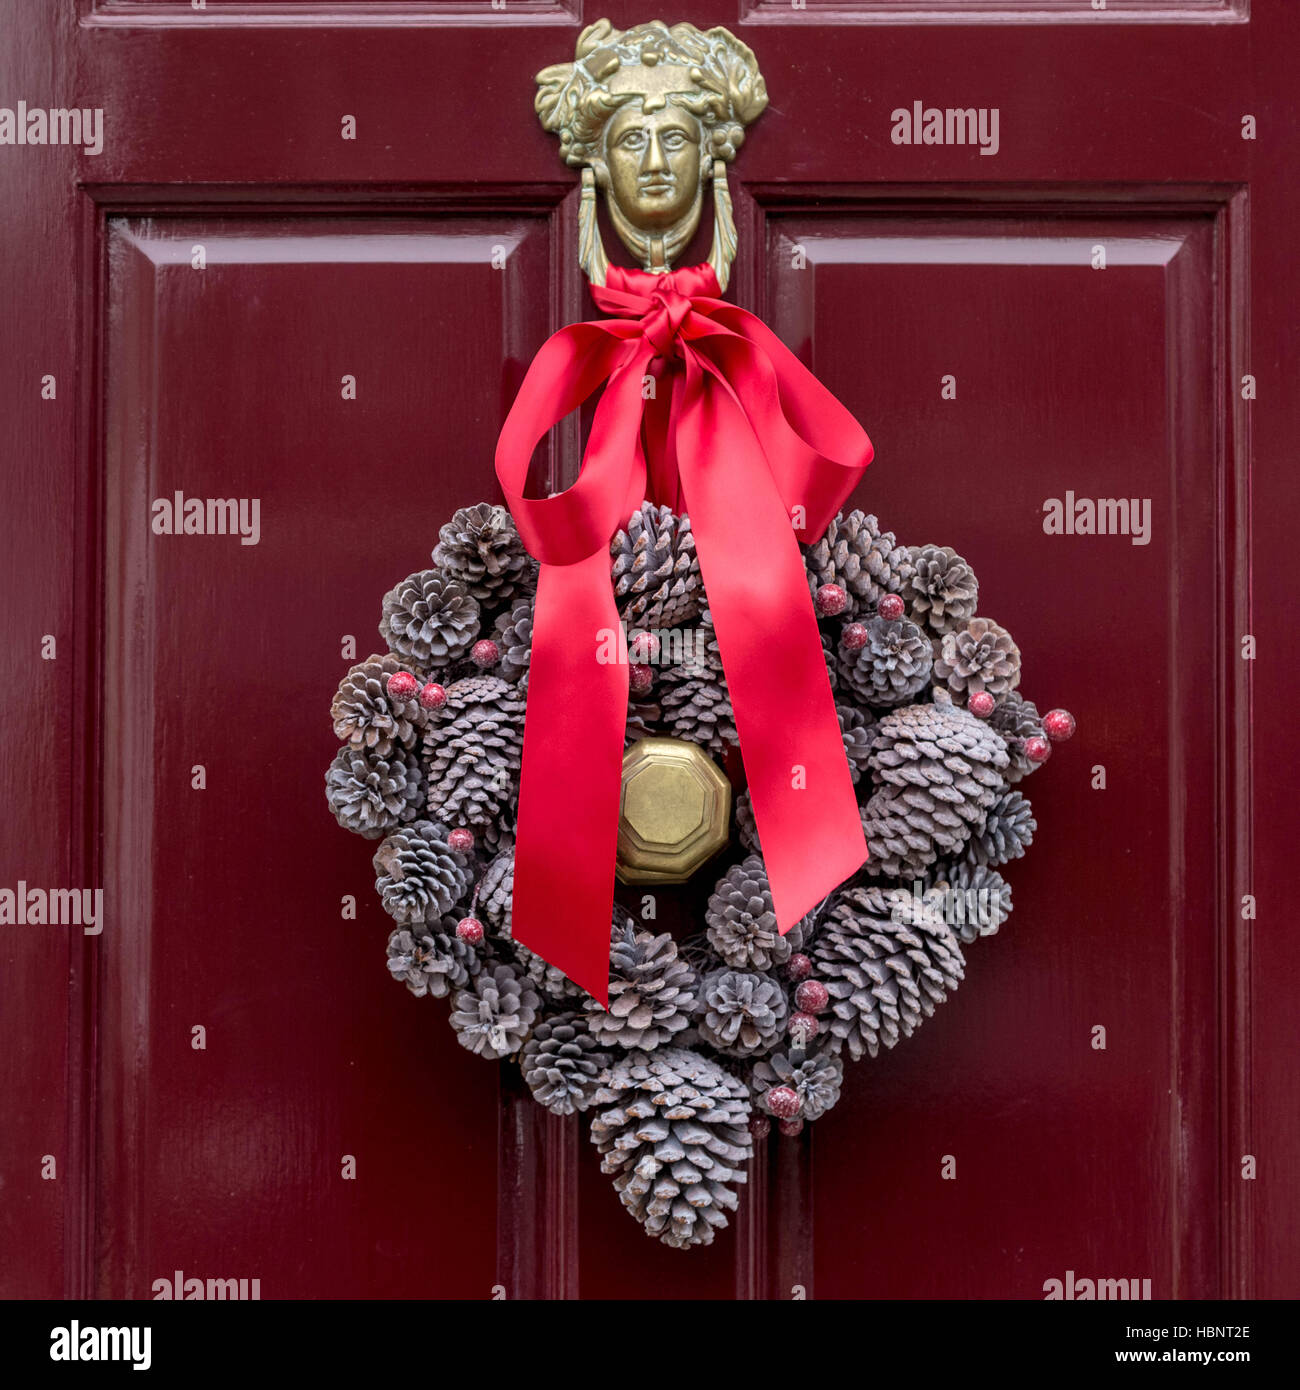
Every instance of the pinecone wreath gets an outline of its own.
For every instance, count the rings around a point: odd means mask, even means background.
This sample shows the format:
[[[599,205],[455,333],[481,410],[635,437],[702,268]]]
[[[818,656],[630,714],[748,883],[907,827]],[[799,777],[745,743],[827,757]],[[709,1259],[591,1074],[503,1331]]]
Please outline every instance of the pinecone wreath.
[[[534,1100],[557,1115],[582,1117],[622,1203],[650,1235],[675,1248],[710,1244],[735,1210],[755,1143],[775,1124],[788,1136],[831,1111],[846,1088],[845,1062],[878,1056],[910,1036],[961,983],[967,948],[1004,928],[1011,910],[1010,874],[1038,828],[1020,784],[1075,727],[1064,709],[1043,713],[1020,692],[1021,652],[1006,629],[976,611],[980,588],[970,564],[950,547],[902,545],[869,513],[843,512],[804,556],[829,678],[871,858],[790,932],[779,932],[750,795],[738,787],[730,846],[715,864],[704,916],[681,939],[614,906],[608,1010],[513,936],[514,828],[531,657],[536,569],[504,507],[483,504],[459,510],[440,531],[431,566],[397,581],[381,601],[378,632],[387,649],[350,666],[329,711],[340,747],[326,774],[326,802],[341,825],[372,841],[377,897],[393,923],[386,942],[387,972],[415,998],[447,999],[457,1041],[479,1057],[516,1060]],[[689,520],[645,503],[611,541],[611,581],[633,664],[627,738],[679,738],[733,767],[737,732]]]

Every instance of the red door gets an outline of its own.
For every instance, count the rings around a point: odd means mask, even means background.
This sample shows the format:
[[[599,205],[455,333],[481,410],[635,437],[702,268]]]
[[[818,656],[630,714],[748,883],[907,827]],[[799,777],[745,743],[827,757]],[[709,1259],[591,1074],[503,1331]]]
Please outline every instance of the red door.
[[[858,497],[906,541],[954,545],[981,575],[981,603],[1018,637],[1029,697],[1074,710],[1081,733],[1033,787],[1039,839],[1014,876],[1015,917],[973,956],[963,988],[908,1046],[850,1068],[844,1101],[801,1140],[768,1140],[731,1231],[705,1251],[661,1249],[625,1218],[579,1124],[545,1116],[511,1076],[466,1054],[429,1010],[397,998],[377,961],[385,931],[365,845],[343,837],[321,805],[321,772],[334,749],[325,711],[349,650],[371,651],[382,591],[422,563],[451,509],[493,494],[492,444],[528,360],[552,329],[591,312],[576,263],[576,184],[532,114],[534,71],[571,57],[580,22],[651,18],[643,6],[514,0],[503,9],[434,0],[83,0],[60,6],[0,0],[0,105],[103,109],[103,147],[0,144],[5,462],[3,835],[0,884],[103,888],[103,932],[0,924],[6,1003],[0,1023],[0,1292],[144,1297],[172,1274],[259,1280],[262,1298],[568,1296],[1038,1297],[1054,1277],[1150,1278],[1157,1299],[1297,1293],[1295,1008],[1300,952],[1285,909],[1291,774],[1300,755],[1287,654],[1296,619],[1292,563],[1296,222],[1284,66],[1300,38],[1300,13],[1275,0],[839,0],[832,4],[680,5],[662,18],[731,26],[757,53],[772,99],[730,172],[741,243],[732,295],[765,318],[866,424],[878,452]],[[259,538],[153,535],[150,503],[175,496],[258,498]],[[1043,506],[1068,495],[1149,502],[1147,537],[1047,534]],[[986,148],[898,141],[913,105],[985,111]],[[549,480],[571,477],[571,454],[554,449]]]

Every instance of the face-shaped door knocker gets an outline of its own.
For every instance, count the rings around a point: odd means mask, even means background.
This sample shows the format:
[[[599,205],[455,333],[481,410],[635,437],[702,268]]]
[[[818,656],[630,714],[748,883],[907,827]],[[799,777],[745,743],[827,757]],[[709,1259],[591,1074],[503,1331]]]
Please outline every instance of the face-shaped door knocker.
[[[545,129],[559,133],[563,158],[583,170],[579,256],[594,283],[603,284],[608,264],[596,221],[596,190],[603,189],[612,225],[646,271],[666,272],[698,228],[706,183],[713,182],[715,216],[713,247],[709,260],[723,289],[726,285],[737,245],[725,170],[744,137],[744,128],[767,106],[766,88],[752,51],[722,27],[702,33],[690,24],[666,25],[658,20],[621,32],[602,19],[581,33],[574,62],[549,67],[538,74],[537,110]]]

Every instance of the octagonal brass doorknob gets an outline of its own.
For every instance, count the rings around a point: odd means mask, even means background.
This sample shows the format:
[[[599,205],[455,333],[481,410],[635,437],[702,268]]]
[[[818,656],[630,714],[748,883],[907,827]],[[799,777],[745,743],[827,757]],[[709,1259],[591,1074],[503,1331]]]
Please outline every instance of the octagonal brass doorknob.
[[[632,745],[624,756],[616,873],[624,883],[682,883],[728,843],[732,788],[723,772],[697,745],[674,738],[647,737]]]

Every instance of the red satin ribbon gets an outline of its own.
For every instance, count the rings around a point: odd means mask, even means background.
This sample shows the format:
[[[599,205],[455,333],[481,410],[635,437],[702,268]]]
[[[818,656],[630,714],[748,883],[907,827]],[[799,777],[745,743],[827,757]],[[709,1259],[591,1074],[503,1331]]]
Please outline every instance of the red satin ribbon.
[[[592,286],[593,298],[612,319],[574,324],[555,334],[535,357],[502,430],[496,452],[496,471],[524,543],[539,561],[517,830],[512,927],[514,936],[607,1005],[610,926],[628,690],[627,665],[597,660],[601,637],[620,630],[610,575],[609,541],[646,498],[689,515],[729,691],[779,926],[784,933],[865,860],[867,852],[798,542],[820,536],[871,460],[873,448],[858,422],[759,319],[722,299],[712,268],[702,265],[659,275],[611,267],[604,287]],[[603,384],[579,478],[564,494],[525,498],[530,458],[542,435]],[[643,381],[655,359],[662,359],[655,400],[643,400]]]

